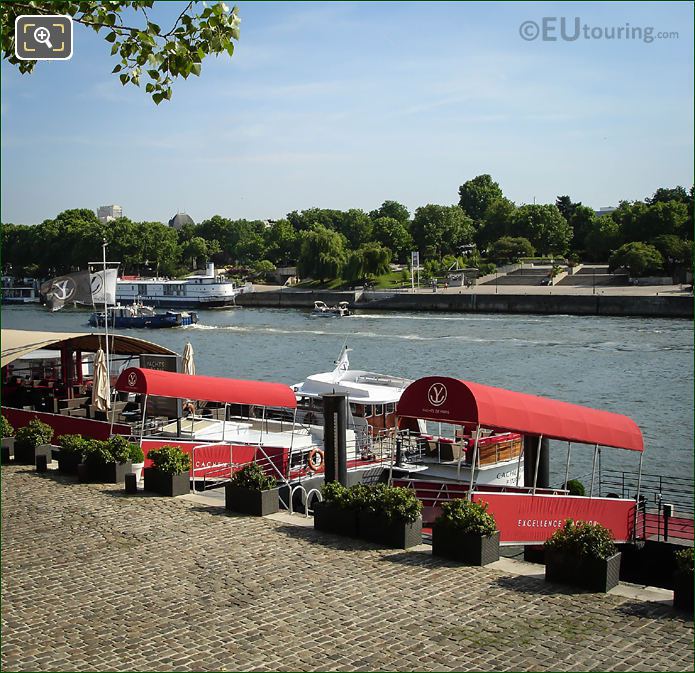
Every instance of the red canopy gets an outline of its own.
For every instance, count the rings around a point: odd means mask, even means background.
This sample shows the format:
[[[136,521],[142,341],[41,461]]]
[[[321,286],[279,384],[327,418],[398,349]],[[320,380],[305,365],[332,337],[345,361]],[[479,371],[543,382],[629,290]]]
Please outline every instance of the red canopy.
[[[555,439],[642,451],[644,448],[642,434],[635,422],[627,416],[554,400],[446,377],[425,377],[414,382],[407,387],[396,407],[397,415],[454,424],[479,424],[483,427],[498,430],[506,430]]]
[[[115,385],[116,390],[163,397],[253,405],[290,408],[296,408],[296,398],[292,389],[284,384],[189,375],[142,368],[128,368],[121,373]]]

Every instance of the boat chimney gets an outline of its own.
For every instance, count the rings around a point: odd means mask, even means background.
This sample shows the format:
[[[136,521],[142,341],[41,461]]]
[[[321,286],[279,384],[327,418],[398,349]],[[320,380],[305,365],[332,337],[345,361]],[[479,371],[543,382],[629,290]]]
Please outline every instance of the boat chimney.
[[[206,268],[206,276],[214,278],[215,276],[215,266],[213,262],[208,262]]]

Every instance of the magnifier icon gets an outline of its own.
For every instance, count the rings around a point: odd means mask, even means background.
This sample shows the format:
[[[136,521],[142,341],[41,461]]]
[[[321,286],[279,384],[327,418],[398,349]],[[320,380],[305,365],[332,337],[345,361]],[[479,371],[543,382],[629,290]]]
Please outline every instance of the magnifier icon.
[[[43,44],[49,48],[49,49],[53,49],[52,45],[50,41],[50,31],[45,27],[42,26],[35,29],[33,34],[34,38],[38,43]]]

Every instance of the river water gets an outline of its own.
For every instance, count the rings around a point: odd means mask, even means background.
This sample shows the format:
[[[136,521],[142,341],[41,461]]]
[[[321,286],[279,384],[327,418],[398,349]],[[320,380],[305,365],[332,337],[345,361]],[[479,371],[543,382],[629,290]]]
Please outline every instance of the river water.
[[[350,349],[350,367],[412,378],[430,375],[447,375],[630,415],[638,423],[645,437],[644,471],[651,474],[685,476],[693,475],[693,327],[690,321],[661,319],[524,315],[413,313],[365,313],[347,318],[316,318],[301,310],[242,308],[199,312],[200,324],[189,328],[154,330],[130,330],[126,333],[161,344],[181,353],[188,339],[194,347],[197,374],[297,383],[310,374],[330,370],[346,338]],[[71,308],[52,314],[37,306],[3,306],[2,327],[52,331],[92,331],[87,325],[89,312]],[[602,450],[602,466],[636,471],[639,457],[632,452],[607,449]],[[584,478],[591,469],[592,448],[578,445],[572,449],[572,475]],[[567,445],[552,442],[551,473],[554,486],[563,478]]]

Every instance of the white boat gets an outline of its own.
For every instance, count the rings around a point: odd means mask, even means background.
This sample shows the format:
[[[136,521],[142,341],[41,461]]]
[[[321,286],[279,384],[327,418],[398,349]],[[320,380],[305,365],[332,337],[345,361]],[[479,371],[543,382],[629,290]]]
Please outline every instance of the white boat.
[[[324,302],[320,300],[314,301],[314,307],[311,313],[312,316],[321,317],[346,317],[352,315],[347,301],[341,301],[335,306],[329,306]]]
[[[12,276],[3,276],[1,289],[2,295],[2,304],[17,304],[40,303],[39,284],[34,278],[26,278],[16,281]]]
[[[118,278],[116,286],[116,300],[122,303],[138,301],[160,307],[190,307],[209,308],[235,305],[235,297],[243,291],[233,281],[229,280],[222,274],[216,274],[214,263],[208,263],[205,274],[194,274],[183,279],[147,278]]]

